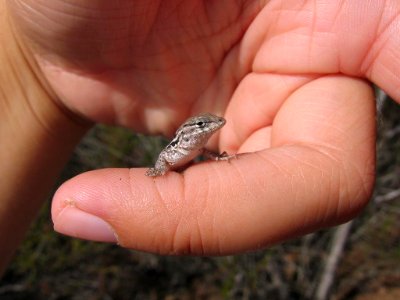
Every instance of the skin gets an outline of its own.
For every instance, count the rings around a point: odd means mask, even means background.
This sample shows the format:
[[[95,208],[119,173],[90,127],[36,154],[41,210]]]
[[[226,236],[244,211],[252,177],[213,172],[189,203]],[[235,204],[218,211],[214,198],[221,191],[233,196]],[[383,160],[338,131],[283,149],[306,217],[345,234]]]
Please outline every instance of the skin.
[[[354,217],[367,203],[373,187],[375,167],[375,105],[371,81],[379,86],[396,100],[400,101],[399,77],[400,61],[400,5],[397,0],[353,1],[209,1],[7,0],[7,6],[1,2],[1,44],[9,46],[1,48],[0,149],[2,180],[0,184],[0,221],[1,265],[5,265],[76,143],[93,121],[125,126],[144,133],[172,135],[179,124],[191,115],[206,111],[223,116],[228,121],[210,145],[230,153],[249,153],[229,162],[209,162],[189,167],[184,173],[171,172],[155,179],[143,175],[146,169],[103,169],[82,174],[61,185],[53,197],[52,214],[55,230],[71,236],[98,241],[118,242],[121,246],[163,254],[196,254],[219,255],[253,250],[305,233],[344,222]]]

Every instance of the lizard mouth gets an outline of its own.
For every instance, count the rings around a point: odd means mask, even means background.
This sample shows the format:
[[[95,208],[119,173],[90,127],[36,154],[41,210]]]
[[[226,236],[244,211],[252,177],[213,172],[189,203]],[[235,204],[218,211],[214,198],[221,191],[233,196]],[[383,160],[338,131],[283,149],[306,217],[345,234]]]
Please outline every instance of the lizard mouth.
[[[220,117],[218,118],[218,122],[220,126],[221,127],[225,125],[226,121],[224,118]]]

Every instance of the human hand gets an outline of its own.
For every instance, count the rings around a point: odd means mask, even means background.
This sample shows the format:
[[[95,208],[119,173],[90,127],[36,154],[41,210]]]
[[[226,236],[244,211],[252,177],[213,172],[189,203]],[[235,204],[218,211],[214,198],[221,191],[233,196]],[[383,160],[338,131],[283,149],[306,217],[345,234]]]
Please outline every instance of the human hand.
[[[247,153],[230,162],[208,162],[193,166],[181,174],[172,172],[155,179],[145,177],[143,169],[107,169],[84,173],[63,184],[54,197],[52,213],[55,229],[62,233],[82,238],[103,241],[117,241],[125,247],[167,254],[225,254],[251,250],[323,227],[343,222],[354,216],[367,202],[374,182],[375,110],[372,88],[363,78],[373,81],[396,99],[400,99],[397,70],[400,64],[397,54],[400,38],[392,33],[398,28],[399,7],[396,1],[375,1],[373,5],[360,1],[332,1],[319,6],[313,1],[265,1],[219,2],[180,1],[177,7],[170,0],[157,6],[155,2],[111,1],[52,1],[10,0],[16,21],[24,32],[29,34],[38,61],[45,76],[63,104],[75,113],[96,122],[114,123],[145,132],[171,134],[187,116],[204,111],[219,113],[228,120],[218,137],[218,147],[230,153]]]

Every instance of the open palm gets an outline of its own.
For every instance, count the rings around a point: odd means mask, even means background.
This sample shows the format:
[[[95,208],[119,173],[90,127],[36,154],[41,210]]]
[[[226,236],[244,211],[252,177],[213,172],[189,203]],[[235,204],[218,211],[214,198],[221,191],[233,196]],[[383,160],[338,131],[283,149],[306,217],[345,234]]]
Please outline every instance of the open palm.
[[[143,169],[120,170],[108,169],[85,173],[65,183],[56,194],[53,203],[53,220],[58,231],[78,237],[112,242],[116,235],[122,246],[162,253],[223,254],[253,249],[325,226],[340,223],[355,215],[366,203],[372,188],[374,176],[375,109],[372,89],[364,79],[369,79],[380,86],[399,101],[400,95],[398,71],[400,38],[391,34],[399,25],[400,8],[396,1],[375,1],[372,5],[361,1],[270,1],[122,1],[92,0],[80,1],[12,0],[10,5],[17,24],[30,40],[32,48],[44,74],[61,102],[73,112],[90,120],[127,126],[143,132],[171,134],[184,119],[199,112],[209,111],[225,116],[227,124],[221,131],[218,142],[220,148],[229,152],[248,153],[231,162],[205,163],[191,167],[182,174],[172,173],[156,179],[146,178]],[[107,232],[109,224],[114,234]]]

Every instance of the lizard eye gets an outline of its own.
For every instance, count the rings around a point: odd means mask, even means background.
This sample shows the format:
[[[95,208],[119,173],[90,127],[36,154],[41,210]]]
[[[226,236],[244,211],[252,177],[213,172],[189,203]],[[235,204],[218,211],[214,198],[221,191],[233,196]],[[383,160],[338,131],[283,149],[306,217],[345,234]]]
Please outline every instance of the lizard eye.
[[[201,121],[199,122],[197,122],[197,126],[202,127],[204,127],[205,123]]]

